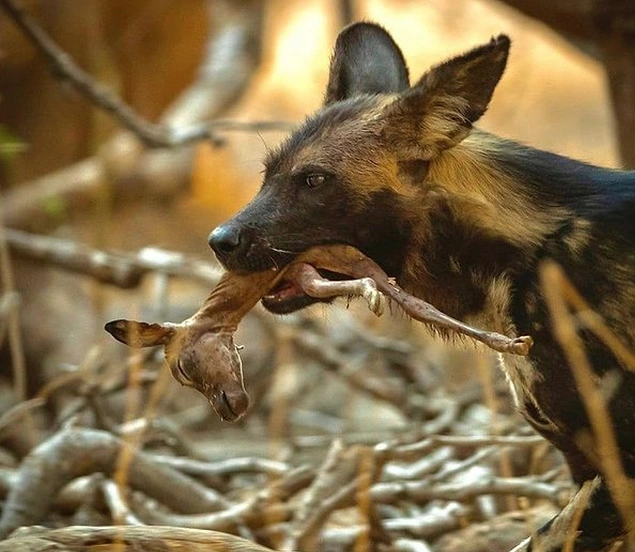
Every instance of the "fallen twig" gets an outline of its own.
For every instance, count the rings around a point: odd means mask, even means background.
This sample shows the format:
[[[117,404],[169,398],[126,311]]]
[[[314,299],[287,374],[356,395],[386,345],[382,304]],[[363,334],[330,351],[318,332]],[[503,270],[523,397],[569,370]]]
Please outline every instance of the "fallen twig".
[[[60,432],[34,449],[22,463],[16,481],[9,494],[0,519],[0,538],[4,538],[17,527],[38,523],[46,516],[58,493],[65,484],[78,477],[96,472],[113,473],[116,467],[116,461],[123,442],[106,432],[87,429],[71,429]],[[173,469],[159,465],[144,453],[135,451],[131,460],[128,481],[131,487],[142,491],[177,511],[192,513],[214,510],[227,506],[227,501],[216,493]]]
[[[342,503],[349,503],[357,487],[351,485],[356,479],[361,447],[354,447],[344,448],[340,442],[334,441],[324,461],[318,470],[315,478],[305,493],[301,502],[295,510],[283,549],[305,549],[314,550],[318,531],[330,513]]]
[[[427,513],[406,518],[389,519],[385,521],[385,526],[387,530],[401,533],[405,532],[420,539],[428,539],[460,527],[471,512],[470,507],[456,502],[446,504],[433,507]]]
[[[299,328],[291,333],[291,337],[295,346],[308,357],[318,359],[324,369],[335,372],[346,381],[352,387],[360,390],[376,399],[387,402],[404,411],[409,407],[405,391],[402,387],[391,385],[391,382],[370,376],[361,370],[357,370],[351,365],[350,358],[342,353],[322,337],[314,333],[303,331]]]
[[[303,466],[290,471],[282,477],[275,480],[265,488],[247,498],[242,502],[232,505],[221,511],[203,514],[176,514],[168,513],[136,503],[135,510],[143,520],[155,524],[165,524],[230,532],[236,532],[238,528],[244,525],[255,528],[286,521],[291,517],[295,506],[290,503],[290,498],[310,484],[315,474],[313,469]]]
[[[379,483],[372,488],[371,493],[373,500],[385,503],[392,503],[400,499],[406,499],[418,502],[423,502],[438,499],[462,502],[479,496],[492,494],[499,495],[518,495],[527,497],[547,499],[560,506],[564,506],[568,502],[570,486],[568,483],[554,484],[545,482],[535,477],[527,476],[510,478],[496,477],[474,481],[469,484],[459,483],[444,483],[434,484],[426,480],[417,482],[411,481]]]
[[[0,543],[0,552],[43,552],[54,549],[70,552],[84,552],[93,548],[104,548],[116,550],[117,543],[126,543],[124,550],[144,550],[144,552],[161,552],[167,550],[186,549],[191,552],[208,552],[212,550],[221,550],[225,552],[273,552],[272,550],[232,535],[210,531],[172,527],[121,526],[109,527],[70,527],[52,530],[40,527],[28,528],[19,531],[9,539]]]
[[[152,455],[154,461],[162,465],[166,465],[190,475],[207,477],[232,475],[233,474],[247,472],[260,472],[268,474],[272,476],[280,476],[286,473],[291,469],[290,465],[284,462],[277,461],[266,458],[252,457],[237,457],[215,462],[203,462],[188,458],[177,457],[161,455]]]
[[[145,248],[134,254],[120,251],[106,251],[93,248],[73,241],[30,233],[5,227],[4,231],[6,241],[12,253],[34,260],[43,262],[67,271],[92,277],[98,281],[125,289],[133,288],[139,285],[143,277],[149,273],[158,272],[172,276],[188,277],[209,284],[216,284],[222,273],[218,265],[176,252],[155,248]]]
[[[110,479],[101,482],[101,487],[106,503],[110,510],[111,516],[117,525],[144,525],[131,511],[122,493],[119,485]]]
[[[24,348],[20,326],[20,313],[15,302],[12,298],[16,292],[13,270],[5,237],[4,230],[1,226],[2,222],[2,213],[0,213],[0,292],[6,299],[6,304],[13,304],[13,308],[9,309],[6,316],[6,325],[8,336],[8,343],[11,356],[11,364],[14,381],[16,399],[21,400],[27,399],[27,374]],[[4,325],[4,317],[1,318],[0,331]]]
[[[376,447],[379,451],[384,451],[392,458],[407,458],[411,456],[424,454],[433,449],[442,446],[452,446],[462,449],[483,448],[491,445],[525,447],[534,447],[544,443],[544,438],[538,435],[520,436],[501,436],[497,435],[477,436],[431,435],[412,443],[403,443],[398,440],[393,440],[378,444]]]
[[[45,398],[37,397],[24,401],[18,403],[0,416],[0,441],[15,432],[23,429],[24,419],[35,409],[43,407],[46,403]]]

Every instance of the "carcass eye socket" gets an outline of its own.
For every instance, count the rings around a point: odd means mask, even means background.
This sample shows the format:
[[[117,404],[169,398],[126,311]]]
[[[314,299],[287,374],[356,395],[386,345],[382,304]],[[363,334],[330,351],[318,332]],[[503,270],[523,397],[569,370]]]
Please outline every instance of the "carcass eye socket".
[[[180,382],[184,385],[189,386],[193,386],[194,383],[190,377],[185,371],[180,360],[181,359],[177,359],[176,366],[180,377],[178,378]]]

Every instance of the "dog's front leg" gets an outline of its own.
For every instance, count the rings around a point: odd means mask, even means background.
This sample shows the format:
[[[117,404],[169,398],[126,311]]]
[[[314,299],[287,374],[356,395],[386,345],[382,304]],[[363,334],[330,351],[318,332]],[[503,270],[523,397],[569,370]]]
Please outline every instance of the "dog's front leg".
[[[624,530],[621,518],[604,480],[599,476],[594,479],[586,481],[564,509],[529,538],[513,548],[510,552],[560,552],[567,550],[574,552],[602,552],[612,550],[622,550],[622,548],[613,548],[618,540],[624,536]]]

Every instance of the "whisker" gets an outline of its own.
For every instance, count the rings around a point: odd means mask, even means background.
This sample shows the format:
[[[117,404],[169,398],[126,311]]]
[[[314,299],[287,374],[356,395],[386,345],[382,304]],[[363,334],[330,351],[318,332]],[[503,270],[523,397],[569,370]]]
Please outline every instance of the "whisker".
[[[302,251],[295,251],[287,249],[278,248],[274,247],[270,247],[271,250],[279,253],[294,254],[298,254]]]
[[[267,256],[274,266],[277,271],[280,268],[277,261],[272,255],[268,254]]]

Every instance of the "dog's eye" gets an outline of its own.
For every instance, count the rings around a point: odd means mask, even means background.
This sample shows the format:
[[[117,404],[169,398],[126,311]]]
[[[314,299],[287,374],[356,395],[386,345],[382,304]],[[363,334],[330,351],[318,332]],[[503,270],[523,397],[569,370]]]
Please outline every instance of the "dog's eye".
[[[326,180],[326,176],[322,174],[314,173],[315,174],[310,174],[306,176],[306,183],[309,188],[315,188],[323,184]]]

